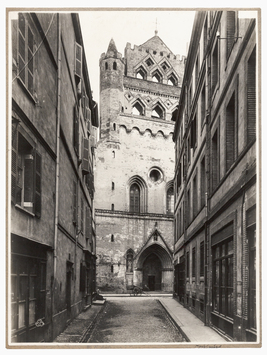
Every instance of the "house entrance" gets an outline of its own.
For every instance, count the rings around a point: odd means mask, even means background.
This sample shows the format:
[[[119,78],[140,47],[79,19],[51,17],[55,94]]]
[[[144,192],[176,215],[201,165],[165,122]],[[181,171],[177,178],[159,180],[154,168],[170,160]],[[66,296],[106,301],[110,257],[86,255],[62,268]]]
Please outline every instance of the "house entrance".
[[[143,286],[145,286],[146,285],[149,289],[151,291],[161,290],[161,286],[162,268],[161,260],[159,258],[156,254],[150,254],[145,260],[143,266]]]

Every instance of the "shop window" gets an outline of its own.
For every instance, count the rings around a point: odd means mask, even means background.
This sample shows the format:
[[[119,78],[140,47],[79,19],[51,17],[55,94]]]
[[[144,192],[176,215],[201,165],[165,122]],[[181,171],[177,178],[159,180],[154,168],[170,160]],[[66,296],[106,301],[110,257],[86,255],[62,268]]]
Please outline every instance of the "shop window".
[[[213,301],[212,303],[213,307],[213,311],[228,317],[233,318],[233,306],[234,308],[233,299],[233,236],[222,242],[212,247],[213,263],[212,269],[213,277]]]

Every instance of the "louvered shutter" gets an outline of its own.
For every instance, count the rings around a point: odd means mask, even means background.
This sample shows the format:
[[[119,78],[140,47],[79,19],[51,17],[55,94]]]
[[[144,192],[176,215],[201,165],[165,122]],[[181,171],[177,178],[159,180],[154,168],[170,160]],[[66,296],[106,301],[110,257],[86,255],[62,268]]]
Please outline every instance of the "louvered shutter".
[[[90,167],[89,164],[90,155],[89,154],[89,139],[83,137],[83,151],[82,164],[82,168],[83,174],[89,174]]]
[[[236,19],[235,18],[236,16],[235,11],[227,11],[227,58],[229,57],[233,44],[234,44],[235,34],[236,22],[235,24]]]
[[[18,64],[19,76],[23,83],[26,84],[25,68],[26,58],[26,48],[25,50],[26,44],[25,45],[26,38],[25,40],[26,34],[26,25],[24,16],[21,14],[19,14],[19,22],[18,26],[19,30],[18,41],[19,41],[18,46]]]
[[[247,137],[248,143],[252,142],[256,137],[256,49],[255,47],[252,53],[248,62],[247,81]]]
[[[73,183],[73,224],[75,224],[76,226],[77,220],[77,184],[74,180]]]
[[[41,168],[42,162],[41,155],[37,152],[35,152],[35,189],[34,208],[34,212],[36,216],[40,218],[41,214]]]
[[[28,26],[28,66],[27,71],[28,75],[27,77],[28,81],[27,86],[30,93],[33,94],[33,75],[34,71],[33,66],[34,62],[33,49],[33,34],[30,28]]]
[[[235,95],[234,93],[227,107],[226,112],[226,171],[230,168],[234,161],[235,157]]]
[[[30,210],[28,211],[33,212],[34,189],[34,178],[35,180],[34,173],[34,156],[31,154],[28,154],[24,155],[24,200],[23,204],[25,209]]]
[[[73,137],[73,142],[75,151],[78,157],[79,153],[79,112],[77,107],[75,105],[74,110],[74,120]]]
[[[79,77],[80,78],[82,78],[82,46],[77,43],[75,45],[75,75]]]
[[[86,267],[81,261],[80,266],[80,291],[83,292],[85,291],[86,283]]]
[[[18,149],[18,134],[17,130],[13,124],[12,127],[12,148],[11,167],[11,201],[15,203],[16,203],[16,194],[17,176],[17,169]]]

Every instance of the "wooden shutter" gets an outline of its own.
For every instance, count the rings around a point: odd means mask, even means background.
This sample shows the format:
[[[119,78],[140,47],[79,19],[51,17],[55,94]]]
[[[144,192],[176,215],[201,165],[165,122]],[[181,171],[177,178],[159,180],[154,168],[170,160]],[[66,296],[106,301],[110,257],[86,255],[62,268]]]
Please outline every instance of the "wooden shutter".
[[[25,68],[26,58],[26,25],[24,16],[21,14],[19,14],[19,22],[18,27],[19,31],[18,36],[18,64],[19,76],[23,83],[26,84]]]
[[[28,57],[27,78],[27,86],[30,93],[33,94],[33,76],[34,70],[33,63],[34,65],[34,60],[33,51],[34,53],[33,46],[33,34],[31,30],[28,25]]]
[[[86,207],[86,238],[90,239],[89,240],[89,243],[93,242],[92,241],[92,216],[90,207]]]
[[[234,161],[235,157],[235,92],[232,96],[226,109],[226,171],[230,168]]]
[[[236,22],[236,16],[235,11],[227,11],[227,58],[229,57],[232,47],[234,43],[235,36]]]
[[[89,174],[90,168],[90,162],[89,145],[89,139],[83,137],[83,151],[82,164],[82,168],[83,174]]]
[[[40,218],[41,214],[41,168],[42,162],[41,155],[37,152],[35,152],[35,188],[34,207],[34,212],[36,216]]]
[[[80,266],[80,291],[83,292],[85,291],[86,283],[86,267],[81,261]]]
[[[79,155],[79,112],[77,106],[75,106],[74,109],[74,119],[73,136],[73,143],[75,151],[78,157]]]
[[[74,180],[73,183],[73,224],[75,224],[76,226],[77,220],[77,184]]]
[[[255,47],[250,57],[248,62],[247,77],[247,139],[248,143],[252,142],[256,137],[256,49]]]
[[[79,77],[80,78],[82,78],[82,46],[77,43],[75,43],[75,75]]]
[[[32,212],[33,212],[34,192],[34,182],[35,178],[34,173],[34,156],[31,154],[28,154],[24,155],[24,200],[23,205],[24,203],[24,208]]]
[[[13,124],[12,127],[12,148],[11,167],[11,201],[14,203],[16,203],[16,194],[17,176],[17,169],[18,149],[18,134],[17,129]]]

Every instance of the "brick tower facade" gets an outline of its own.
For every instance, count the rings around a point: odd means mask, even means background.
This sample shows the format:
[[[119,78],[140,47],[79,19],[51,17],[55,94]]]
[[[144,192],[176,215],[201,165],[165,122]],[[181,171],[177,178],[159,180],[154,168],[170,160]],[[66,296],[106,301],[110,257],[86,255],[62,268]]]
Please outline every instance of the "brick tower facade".
[[[156,33],[152,38],[143,44],[132,48],[128,42],[123,56],[117,50],[115,43],[111,38],[107,52],[102,54],[100,60],[100,139],[97,145],[95,179],[95,188],[97,264],[97,285],[101,291],[120,292],[127,292],[133,285],[146,286],[152,291],[172,291],[173,259],[173,187],[174,165],[174,144],[172,138],[184,69],[185,58],[174,55]]]

